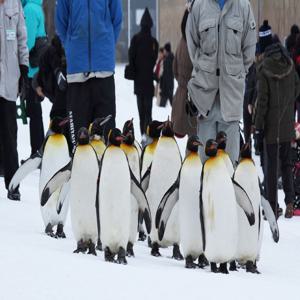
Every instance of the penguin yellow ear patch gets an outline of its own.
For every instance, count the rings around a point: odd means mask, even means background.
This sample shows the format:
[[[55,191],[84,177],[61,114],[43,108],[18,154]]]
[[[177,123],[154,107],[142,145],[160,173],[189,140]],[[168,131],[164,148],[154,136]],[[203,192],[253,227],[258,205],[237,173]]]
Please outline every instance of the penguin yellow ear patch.
[[[92,128],[93,123],[90,123],[89,128],[88,127],[89,134],[91,134]]]
[[[112,129],[110,129],[108,135],[108,140],[110,138],[112,133]]]
[[[146,132],[149,137],[149,133],[150,129],[149,131],[149,126],[147,126]]]

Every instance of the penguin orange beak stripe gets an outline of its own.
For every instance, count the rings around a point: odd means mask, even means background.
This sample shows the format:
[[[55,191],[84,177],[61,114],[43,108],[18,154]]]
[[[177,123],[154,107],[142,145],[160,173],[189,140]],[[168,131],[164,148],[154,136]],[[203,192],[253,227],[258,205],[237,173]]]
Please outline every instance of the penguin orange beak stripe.
[[[194,141],[193,144],[195,146],[203,146],[203,144],[199,141]]]
[[[68,121],[70,121],[68,117],[66,117],[66,118],[62,120],[59,124],[60,127],[61,125],[61,127],[68,123],[70,122]]]

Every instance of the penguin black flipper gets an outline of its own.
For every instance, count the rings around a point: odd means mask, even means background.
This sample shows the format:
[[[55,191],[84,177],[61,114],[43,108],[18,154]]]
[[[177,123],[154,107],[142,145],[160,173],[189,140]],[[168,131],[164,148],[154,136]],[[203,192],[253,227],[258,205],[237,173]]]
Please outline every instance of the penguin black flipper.
[[[138,203],[139,209],[140,211],[143,215],[146,227],[148,234],[150,234],[151,230],[151,222],[152,222],[151,218],[151,214],[149,204],[144,191],[141,186],[137,179],[135,177],[131,169],[129,168],[130,169],[131,185],[131,192],[133,196],[134,196]]]
[[[40,167],[42,159],[42,155],[38,150],[37,152],[28,158],[18,169],[11,180],[9,186],[9,190],[11,191],[15,190],[20,183],[27,175]]]
[[[67,164],[67,165],[53,175],[44,188],[41,197],[41,206],[43,207],[47,202],[51,196],[56,190],[61,188],[65,182],[66,183],[69,180],[71,176],[72,160]]]
[[[144,192],[146,192],[149,186],[150,176],[151,172],[152,162],[151,164],[148,168],[144,175],[143,176],[141,180],[141,185]]]
[[[200,219],[201,229],[202,235],[203,251],[205,251],[206,247],[206,243],[205,226],[204,220],[203,205],[203,195],[202,197],[203,191],[203,186],[204,170],[205,162],[202,168],[201,177],[201,183],[199,197],[199,201]]]
[[[249,197],[245,190],[232,178],[232,181],[235,193],[237,204],[242,208],[245,213],[247,218],[250,225],[251,226],[255,224],[255,216],[253,206]]]
[[[155,225],[158,230],[159,241],[160,240],[162,240],[165,232],[166,226],[173,209],[175,205],[179,199],[179,190],[180,176],[180,172],[179,175],[175,182],[173,184],[168,190],[163,197],[158,207],[155,218]]]
[[[261,204],[264,211],[264,214],[265,216],[268,221],[274,242],[278,243],[279,239],[279,229],[277,221],[272,208],[271,207],[269,201],[263,196],[263,192],[262,185],[259,179],[258,178],[261,194]]]
[[[70,179],[68,182],[64,183],[62,187],[60,192],[59,197],[57,204],[57,214],[61,214],[60,213],[65,202],[67,198],[70,188]]]

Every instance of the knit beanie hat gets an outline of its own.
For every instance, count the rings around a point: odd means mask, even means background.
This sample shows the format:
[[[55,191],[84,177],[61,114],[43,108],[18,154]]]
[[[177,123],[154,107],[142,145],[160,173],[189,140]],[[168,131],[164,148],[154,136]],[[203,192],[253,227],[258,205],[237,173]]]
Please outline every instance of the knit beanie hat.
[[[266,20],[262,23],[264,24],[259,28],[259,47],[260,53],[264,53],[265,49],[273,43],[272,36],[272,31],[270,26],[269,25],[268,20]]]
[[[164,49],[168,52],[170,53],[171,51],[171,45],[169,42],[165,44]]]

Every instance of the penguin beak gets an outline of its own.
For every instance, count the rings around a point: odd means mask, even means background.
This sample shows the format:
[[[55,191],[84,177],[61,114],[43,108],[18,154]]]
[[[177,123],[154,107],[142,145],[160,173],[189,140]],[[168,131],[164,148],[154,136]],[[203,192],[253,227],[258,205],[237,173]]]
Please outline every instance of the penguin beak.
[[[70,121],[68,117],[66,117],[66,118],[62,120],[59,124],[60,127],[62,127],[68,123],[70,122],[68,121]]]
[[[128,124],[130,128],[133,124],[133,122],[134,118],[132,118],[129,123],[130,124]]]
[[[104,118],[103,119],[100,124],[100,126],[102,126],[108,122],[112,117],[111,113],[110,115],[109,115]]]
[[[124,142],[123,141],[126,137],[123,135],[118,136],[116,137],[116,141],[120,142]]]
[[[203,146],[203,144],[199,141],[194,141],[193,144],[195,146]]]

